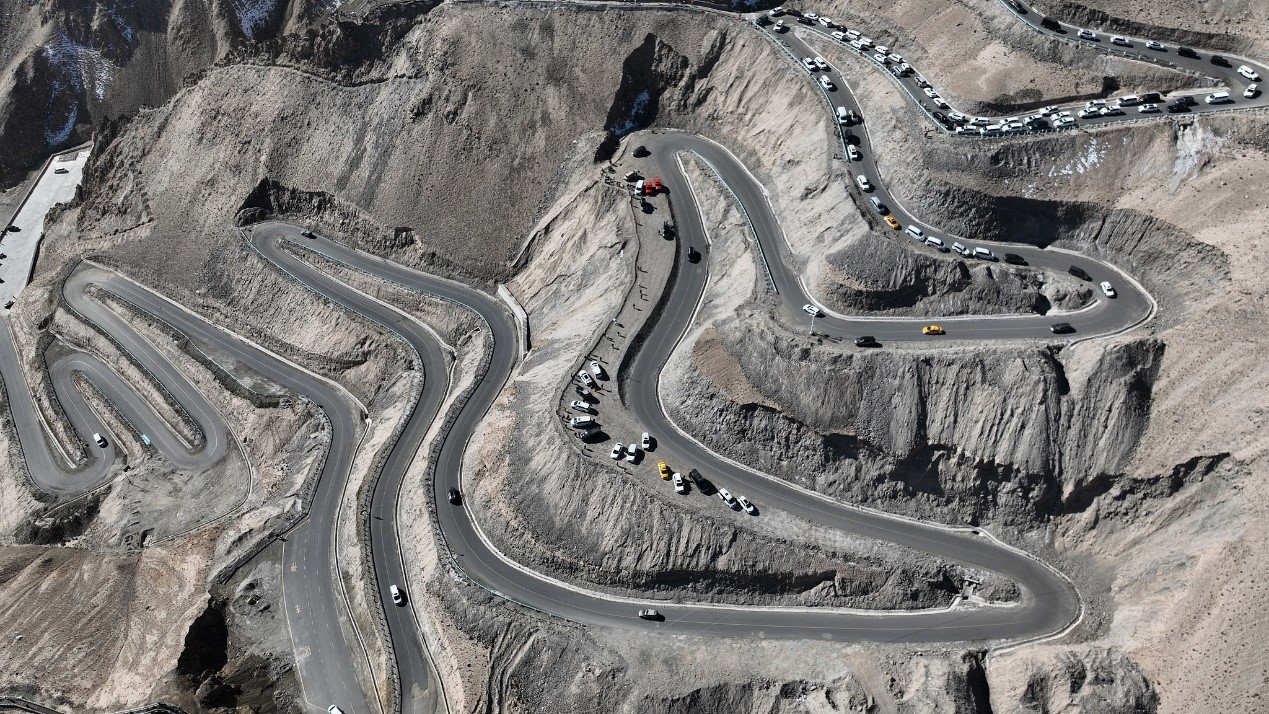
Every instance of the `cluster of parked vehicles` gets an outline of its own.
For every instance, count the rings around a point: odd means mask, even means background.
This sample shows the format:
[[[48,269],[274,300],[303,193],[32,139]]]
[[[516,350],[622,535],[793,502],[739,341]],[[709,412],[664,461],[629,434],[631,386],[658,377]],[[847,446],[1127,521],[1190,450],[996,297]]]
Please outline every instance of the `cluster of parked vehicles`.
[[[600,426],[596,419],[596,409],[593,405],[598,399],[595,391],[598,386],[598,380],[607,378],[606,372],[597,360],[592,359],[586,368],[581,369],[576,375],[577,382],[574,386],[575,393],[580,398],[570,402],[570,409],[580,414],[566,418],[569,426],[574,429],[578,436],[583,439],[591,437],[598,433]]]

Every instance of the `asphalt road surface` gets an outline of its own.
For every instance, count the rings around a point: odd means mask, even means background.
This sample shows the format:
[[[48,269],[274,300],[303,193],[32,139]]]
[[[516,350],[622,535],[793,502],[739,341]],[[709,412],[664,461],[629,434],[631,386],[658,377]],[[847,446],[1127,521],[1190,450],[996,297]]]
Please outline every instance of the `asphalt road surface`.
[[[655,384],[668,356],[689,325],[709,274],[707,235],[672,155],[692,150],[710,163],[749,211],[782,308],[797,316],[808,297],[790,266],[788,248],[762,189],[725,148],[686,134],[660,133],[648,137],[654,160],[673,191],[680,242],[677,276],[660,318],[621,376],[626,405],[658,436],[658,455],[704,471],[713,482],[746,494],[764,509],[783,509],[826,526],[905,546],[1013,578],[1023,590],[1018,605],[911,612],[860,612],[826,609],[693,605],[612,597],[561,583],[519,567],[488,546],[467,506],[447,503],[446,490],[461,487],[461,465],[467,442],[519,361],[519,342],[513,318],[498,300],[470,287],[413,271],[282,224],[264,224],[251,231],[250,242],[267,259],[317,293],[393,331],[414,348],[423,377],[420,399],[384,464],[368,514],[375,571],[402,681],[402,708],[408,711],[431,711],[441,700],[412,608],[397,537],[395,515],[406,472],[449,387],[444,357],[430,333],[414,320],[359,293],[295,257],[310,249],[374,276],[466,306],[485,319],[495,348],[486,372],[443,436],[431,484],[439,525],[455,569],[480,586],[528,607],[586,624],[647,629],[676,634],[914,642],[1015,640],[1059,631],[1079,614],[1079,599],[1069,582],[1047,566],[972,529],[950,529],[854,508],[763,475],[711,453],[673,427],[660,407]],[[172,431],[142,398],[100,361],[67,347],[48,364],[56,393],[81,444],[65,449],[51,442],[27,394],[21,360],[6,325],[0,343],[0,368],[30,477],[41,489],[64,496],[100,486],[114,457],[113,440],[71,381],[82,373],[174,462],[186,469],[208,469],[236,445],[223,419],[189,382],[119,316],[89,295],[89,286],[107,291],[291,390],[311,398],[330,419],[331,443],[307,519],[288,535],[284,553],[285,602],[306,699],[315,710],[336,703],[348,713],[369,709],[351,658],[364,656],[338,625],[344,608],[334,570],[333,532],[342,513],[341,496],[365,423],[361,408],[346,391],[228,333],[118,274],[86,265],[69,278],[63,290],[70,305],[117,340],[183,408],[200,433],[191,443]],[[1114,283],[1120,295],[1063,317],[1082,336],[1112,333],[1146,320],[1153,306],[1147,294],[1114,267],[1072,254],[1018,245],[992,245],[993,251],[1018,253],[1033,267],[1064,270],[1073,264]],[[949,338],[980,340],[1050,338],[1051,316],[946,317]],[[928,320],[827,317],[815,324],[816,332],[846,337],[869,333],[883,342],[936,342],[917,329]],[[913,223],[878,179],[876,194],[905,226]],[[863,156],[855,171],[876,173],[866,132],[856,137]],[[839,76],[829,101],[858,109]],[[386,589],[394,582],[406,588],[407,603],[391,606]],[[657,607],[666,618],[659,622],[640,620],[640,607]],[[702,251],[707,259],[694,263],[686,259],[689,246]],[[90,443],[94,431],[109,436],[104,450]]]

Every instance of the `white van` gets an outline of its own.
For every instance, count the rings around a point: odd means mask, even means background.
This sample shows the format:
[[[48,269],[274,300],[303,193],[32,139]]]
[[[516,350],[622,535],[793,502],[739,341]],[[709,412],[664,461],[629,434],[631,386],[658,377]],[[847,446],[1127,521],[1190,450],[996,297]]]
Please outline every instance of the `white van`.
[[[1136,95],[1126,95],[1117,99],[1117,105],[1121,108],[1135,106],[1140,103],[1140,98]]]
[[[965,246],[959,242],[955,242],[952,247],[954,251],[963,256],[967,257],[971,255],[971,251]]]
[[[931,236],[926,238],[926,244],[942,252],[946,252],[947,248],[942,240],[936,237]]]
[[[861,32],[857,30],[847,30],[845,33],[846,36],[853,40],[859,39],[861,36]]]
[[[1247,65],[1241,65],[1237,70],[1239,74],[1253,82],[1260,82],[1260,77],[1257,72]]]
[[[1227,103],[1231,102],[1230,95],[1228,92],[1217,92],[1208,95],[1205,99],[1205,102],[1212,105]]]
[[[584,415],[582,416],[577,416],[570,418],[569,423],[575,428],[588,426],[594,424],[595,420],[593,416]]]
[[[848,123],[848,115],[847,111],[845,107],[838,106],[836,109],[837,119],[840,124],[844,125]]]
[[[872,190],[873,188],[868,178],[864,175],[858,175],[856,180],[861,190],[866,192]]]
[[[914,238],[918,240],[924,241],[925,237],[921,229],[913,225],[909,225],[906,229],[906,232]]]

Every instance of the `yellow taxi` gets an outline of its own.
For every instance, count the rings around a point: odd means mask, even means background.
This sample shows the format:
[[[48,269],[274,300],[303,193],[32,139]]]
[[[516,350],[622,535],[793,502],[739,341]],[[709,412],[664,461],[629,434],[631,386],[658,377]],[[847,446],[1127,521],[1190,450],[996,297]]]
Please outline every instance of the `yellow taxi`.
[[[671,471],[666,462],[662,461],[658,461],[658,468],[661,478],[667,480],[671,479]]]
[[[936,325],[928,325],[921,328],[924,335],[944,335],[945,333],[944,329],[940,326]]]
[[[883,218],[889,226],[893,229],[898,230],[901,228],[901,224],[891,215],[887,215]]]

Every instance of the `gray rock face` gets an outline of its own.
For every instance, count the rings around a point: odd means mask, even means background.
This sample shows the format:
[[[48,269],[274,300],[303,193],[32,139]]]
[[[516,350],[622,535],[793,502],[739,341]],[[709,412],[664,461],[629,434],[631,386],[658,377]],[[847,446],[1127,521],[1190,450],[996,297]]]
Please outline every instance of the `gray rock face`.
[[[663,386],[680,398],[665,400],[673,418],[713,449],[807,487],[848,500],[958,522],[988,517],[1028,524],[1079,505],[1067,495],[1098,477],[1114,479],[1124,470],[1146,425],[1150,395],[1165,347],[1160,341],[1141,339],[1099,347],[1079,347],[1070,355],[1031,345],[932,353],[891,351],[847,352],[779,333],[769,321],[746,316],[722,325],[696,342],[691,370],[666,374]],[[716,363],[710,354],[720,350],[733,357],[750,389],[743,390],[695,365]]]
[[[1060,654],[1052,661],[1044,664],[1033,663],[1021,692],[1008,692],[1007,697],[1018,710],[1045,714],[1061,712],[1079,712],[1083,714],[1151,714],[1158,709],[1158,694],[1135,662],[1119,649],[1093,647],[1083,651],[1068,651]]]

